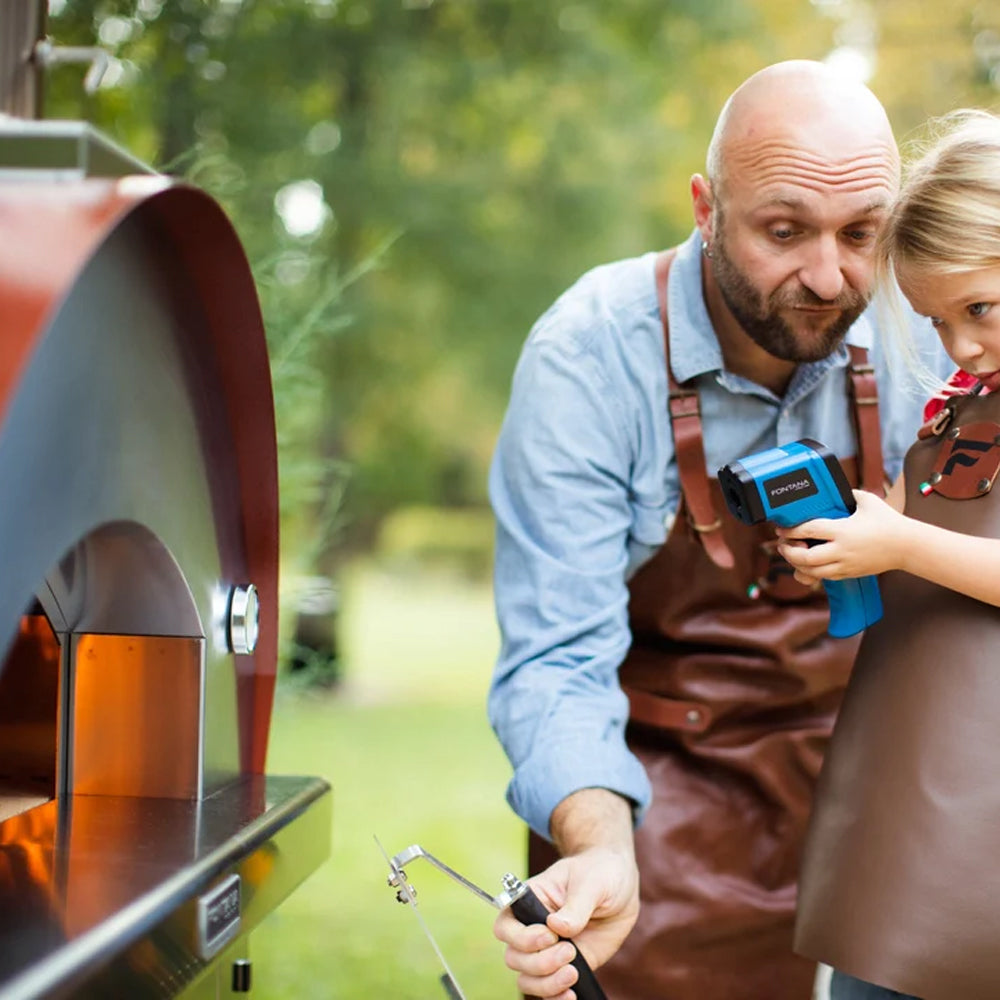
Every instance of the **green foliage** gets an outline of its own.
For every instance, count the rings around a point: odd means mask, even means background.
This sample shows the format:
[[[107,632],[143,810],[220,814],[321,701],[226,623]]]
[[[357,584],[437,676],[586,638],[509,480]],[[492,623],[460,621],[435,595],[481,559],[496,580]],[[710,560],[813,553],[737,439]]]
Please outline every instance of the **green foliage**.
[[[292,409],[278,401],[284,445],[293,433],[309,446],[282,463],[289,509],[303,512],[294,535],[322,550],[331,543],[315,495],[331,488],[338,509],[343,469],[353,470],[339,540],[369,541],[384,515],[399,504],[482,504],[486,469],[517,352],[532,321],[584,268],[676,241],[690,229],[689,177],[700,168],[716,114],[729,91],[750,72],[775,59],[845,53],[872,60],[874,81],[903,135],[927,116],[959,103],[989,103],[995,95],[999,16],[973,0],[934,5],[916,0],[718,0],[580,0],[546,3],[486,0],[65,0],[51,20],[52,35],[63,44],[105,43],[119,60],[118,84],[83,98],[78,68],[62,67],[51,74],[48,114],[89,118],[133,151],[163,168],[193,172],[230,212],[259,275],[272,347],[308,339],[294,354]],[[316,183],[329,213],[323,225],[306,235],[292,236],[275,215],[275,195],[296,180]],[[352,285],[344,276],[377,265]]]
[[[343,617],[345,675],[336,695],[304,693],[283,680],[277,693],[268,760],[268,773],[318,774],[332,784],[334,810],[331,855],[249,938],[254,967],[254,997],[263,1000],[319,998],[341,1000],[435,1000],[443,996],[438,981],[440,966],[409,908],[398,904],[386,884],[387,867],[373,839],[376,834],[391,855],[416,842],[485,888],[499,892],[501,875],[509,870],[524,876],[526,832],[502,799],[510,769],[485,719],[484,697],[497,642],[489,588],[439,576],[416,585],[411,577],[386,574],[367,564],[351,563],[344,572]],[[490,932],[496,912],[425,863],[419,861],[406,870],[419,894],[420,910],[470,1000],[516,1000],[515,976],[503,965],[503,949]]]
[[[762,60],[746,38],[765,23],[766,3],[693,4],[692,0],[532,4],[517,0],[338,0],[241,0],[68,0],[51,19],[52,35],[65,45],[103,41],[121,62],[118,84],[82,98],[78,71],[62,67],[49,82],[48,115],[88,118],[154,165],[188,173],[218,198],[233,218],[257,273],[274,357],[295,348],[276,376],[286,510],[303,512],[293,536],[327,546],[329,516],[316,509],[317,497],[351,467],[349,531],[368,538],[381,518],[399,503],[482,503],[486,467],[516,354],[531,322],[572,278],[592,263],[674,241],[687,230],[686,177],[699,167],[713,112],[733,81]],[[315,180],[330,211],[325,226],[305,236],[291,236],[275,217],[274,195],[295,180]],[[767,57],[787,54],[796,28],[816,21],[808,10],[768,31]],[[342,277],[375,261],[379,266],[353,285]],[[816,36],[808,54],[821,54],[824,41]],[[295,457],[291,439],[310,442]]]
[[[331,998],[338,1000],[436,1000],[444,995],[438,981],[442,969],[409,907],[399,905],[386,884],[387,868],[373,837],[377,836],[391,856],[416,842],[484,887],[499,893],[501,874],[510,870],[524,876],[525,833],[502,799],[507,765],[477,706],[468,702],[437,704],[423,700],[384,704],[353,704],[340,699],[285,695],[279,701],[271,756],[273,773],[312,773],[326,775],[333,788],[334,814],[331,859],[312,875],[249,937],[255,975],[253,996],[260,1000]],[[416,862],[406,870],[419,895],[420,910],[469,1000],[516,1000],[515,976],[503,965],[503,949],[490,932],[496,912],[424,862]]]
[[[483,581],[487,579],[492,565],[494,522],[488,510],[480,508],[452,508],[432,506],[409,506],[398,508],[385,517],[381,525],[373,553],[380,563],[399,571],[425,571],[431,569],[458,571],[469,579]]]

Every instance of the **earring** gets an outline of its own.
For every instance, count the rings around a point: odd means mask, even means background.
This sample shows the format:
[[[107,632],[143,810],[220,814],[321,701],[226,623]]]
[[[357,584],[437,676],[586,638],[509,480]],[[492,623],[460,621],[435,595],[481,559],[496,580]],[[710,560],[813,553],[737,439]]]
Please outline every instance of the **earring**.
[[[709,259],[713,259],[713,253],[709,245],[707,243],[702,245],[702,252],[705,257]]]

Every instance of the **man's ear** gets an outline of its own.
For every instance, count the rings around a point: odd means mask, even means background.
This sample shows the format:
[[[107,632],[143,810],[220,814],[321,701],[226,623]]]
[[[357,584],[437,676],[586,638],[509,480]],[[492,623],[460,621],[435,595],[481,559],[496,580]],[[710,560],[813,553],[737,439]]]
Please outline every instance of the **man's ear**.
[[[712,243],[713,235],[712,227],[713,219],[713,200],[712,189],[710,181],[700,174],[694,174],[691,180],[691,191],[695,224],[699,230],[704,244],[709,247]]]

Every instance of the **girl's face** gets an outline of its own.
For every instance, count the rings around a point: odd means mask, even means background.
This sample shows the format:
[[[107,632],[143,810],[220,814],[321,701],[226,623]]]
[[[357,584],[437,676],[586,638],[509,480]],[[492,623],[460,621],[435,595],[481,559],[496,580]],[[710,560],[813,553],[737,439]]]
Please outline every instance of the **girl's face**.
[[[926,269],[900,269],[898,273],[899,287],[917,312],[931,319],[949,356],[960,368],[979,379],[991,391],[1000,390],[1000,265],[961,273],[939,272]]]

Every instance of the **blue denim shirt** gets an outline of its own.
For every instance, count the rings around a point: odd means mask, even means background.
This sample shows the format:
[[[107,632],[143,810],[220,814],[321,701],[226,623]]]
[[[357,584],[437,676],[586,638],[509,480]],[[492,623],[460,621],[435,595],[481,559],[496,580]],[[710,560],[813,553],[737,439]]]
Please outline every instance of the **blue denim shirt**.
[[[535,831],[547,837],[550,812],[566,795],[586,787],[610,788],[634,802],[637,823],[650,800],[650,786],[642,766],[624,744],[628,707],[616,673],[630,645],[627,580],[665,541],[679,504],[680,490],[668,413],[664,348],[654,280],[654,252],[593,269],[562,295],[533,327],[515,371],[510,402],[491,467],[490,493],[497,524],[495,596],[502,641],[489,696],[489,718],[515,770],[506,795],[511,806]],[[846,393],[848,352],[842,344],[829,358],[799,366],[783,397],[726,370],[702,295],[699,235],[695,232],[681,247],[670,271],[668,297],[671,357],[677,381],[697,380],[702,412],[707,466],[713,476],[721,466],[749,453],[808,437],[821,441],[841,457],[856,455],[855,435]],[[875,336],[873,306],[850,329],[846,342],[869,348],[878,379],[886,470],[895,478],[920,423],[923,397],[914,380],[903,390],[904,363],[897,356],[888,379],[887,344]],[[914,332],[932,369],[943,376],[952,370],[929,323],[919,323]]]

